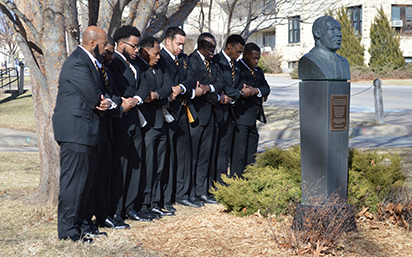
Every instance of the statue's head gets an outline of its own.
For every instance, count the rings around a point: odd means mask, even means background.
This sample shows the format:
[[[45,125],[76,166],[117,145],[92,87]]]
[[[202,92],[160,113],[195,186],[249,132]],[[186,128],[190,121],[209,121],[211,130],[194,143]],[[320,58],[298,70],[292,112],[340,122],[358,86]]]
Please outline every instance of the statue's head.
[[[313,25],[312,30],[313,35],[315,40],[315,45],[329,50],[335,52],[340,48],[342,40],[341,26],[338,21],[336,21],[333,17],[329,16],[323,16],[317,19],[316,19]]]

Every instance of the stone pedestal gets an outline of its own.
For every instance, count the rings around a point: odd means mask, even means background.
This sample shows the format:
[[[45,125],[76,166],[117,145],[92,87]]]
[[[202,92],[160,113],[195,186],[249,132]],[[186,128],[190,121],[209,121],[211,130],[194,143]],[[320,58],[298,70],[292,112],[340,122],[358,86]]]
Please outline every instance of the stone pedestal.
[[[346,204],[347,193],[348,169],[349,114],[350,98],[350,83],[345,81],[325,81],[307,80],[300,82],[299,88],[300,120],[301,146],[302,204],[298,205],[293,223],[293,229],[312,229],[319,224],[311,224],[316,221],[330,225],[335,226],[336,221],[345,223],[343,229],[347,231],[356,230],[356,226],[352,208]]]
[[[349,107],[350,89],[350,83],[345,81],[301,81],[299,87],[300,121],[301,145],[302,189],[302,202],[306,203],[309,197],[326,197],[333,193],[338,193],[343,200],[347,195],[348,163]]]

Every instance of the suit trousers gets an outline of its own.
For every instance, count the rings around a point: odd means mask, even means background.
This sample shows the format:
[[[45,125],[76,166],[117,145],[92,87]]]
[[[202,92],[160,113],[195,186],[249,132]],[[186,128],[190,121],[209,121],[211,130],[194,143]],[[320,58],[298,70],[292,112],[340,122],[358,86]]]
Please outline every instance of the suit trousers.
[[[212,174],[211,170],[213,166],[212,161],[212,151],[214,148],[213,144],[214,142],[214,132],[215,128],[214,123],[214,115],[212,114],[207,124],[203,126],[201,125],[194,126],[194,124],[190,126],[190,132],[192,141],[193,157],[192,182],[190,196],[196,196],[207,195],[209,186],[211,186],[209,183],[209,179]]]
[[[163,190],[162,189],[161,182],[163,170],[167,170],[167,167],[165,166],[166,150],[166,130],[164,126],[161,128],[151,128],[143,129],[143,132],[145,144],[145,169],[146,173],[145,178],[145,187],[142,206],[143,210],[147,208],[159,208],[161,204]]]
[[[128,130],[115,130],[113,136],[113,160],[112,181],[111,206],[109,214],[111,215],[115,214],[122,215],[129,212],[134,209],[136,200],[138,196],[140,183],[142,172],[142,145],[143,141],[140,127],[136,126],[134,129]]]
[[[93,225],[91,220],[92,216],[87,214],[87,205],[91,200],[94,181],[99,153],[97,146],[89,146],[75,143],[61,142],[60,163],[61,168],[60,179],[60,189],[58,207],[58,235],[60,239],[69,236],[81,235],[81,233]]]
[[[227,121],[223,126],[224,127],[219,128],[217,139],[217,148],[216,152],[217,156],[216,167],[216,181],[223,184],[223,181],[221,177],[222,175],[227,176],[228,174],[228,167],[233,148],[233,142],[235,126],[235,123],[230,116]]]
[[[97,170],[98,170],[98,176],[96,176],[94,190],[94,209],[93,213],[99,221],[103,221],[107,218],[110,205],[110,199],[111,191],[110,182],[112,174],[112,140],[107,138],[101,145],[100,153]]]
[[[172,126],[166,125],[168,135],[169,155],[169,170],[163,174],[164,202],[173,203],[171,202],[182,200],[189,199],[189,191],[191,179],[192,161],[192,151],[191,142],[188,119],[187,116],[182,109],[177,120],[177,126]],[[175,127],[175,129],[171,128]]]
[[[232,176],[236,175],[241,178],[245,168],[245,167],[255,161],[255,154],[257,151],[259,136],[257,128],[256,123],[251,126],[239,125],[236,127],[234,135],[233,152],[232,156],[231,163],[230,175]]]

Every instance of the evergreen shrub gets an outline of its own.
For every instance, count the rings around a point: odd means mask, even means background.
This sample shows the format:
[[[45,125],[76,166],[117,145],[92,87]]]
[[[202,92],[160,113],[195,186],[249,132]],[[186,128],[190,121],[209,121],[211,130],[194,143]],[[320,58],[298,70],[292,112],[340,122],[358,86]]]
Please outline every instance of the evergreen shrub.
[[[273,214],[277,215],[288,214],[293,214],[294,210],[290,209],[291,204],[299,202],[301,198],[301,176],[300,145],[295,145],[288,149],[272,148],[266,148],[265,152],[258,154],[255,163],[247,167],[242,178],[235,177],[231,178],[223,177],[224,184],[215,183],[216,189],[210,189],[216,199],[226,207],[228,212],[240,216],[250,215],[260,209],[263,215]],[[406,176],[402,171],[400,163],[401,157],[397,154],[380,154],[376,152],[363,152],[350,148],[348,162],[349,171],[348,190],[348,202],[358,208],[369,206],[371,211],[376,212],[379,200],[377,193],[384,195],[394,186],[403,186]]]

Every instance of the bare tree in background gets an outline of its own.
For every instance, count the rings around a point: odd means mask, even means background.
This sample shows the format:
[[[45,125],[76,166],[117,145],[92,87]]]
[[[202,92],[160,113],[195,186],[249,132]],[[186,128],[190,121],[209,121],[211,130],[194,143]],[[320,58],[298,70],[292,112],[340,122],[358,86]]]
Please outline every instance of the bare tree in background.
[[[8,57],[12,66],[16,65],[15,64],[14,59],[18,49],[18,44],[13,31],[9,26],[4,17],[0,12],[0,53],[1,53]]]
[[[323,14],[329,9],[333,9],[340,1],[314,0],[277,0],[279,1],[271,0],[215,0],[216,4],[223,10],[227,18],[225,25],[226,26],[224,38],[235,32],[240,34],[247,40],[251,35],[264,29],[271,28],[283,23],[291,16],[295,16],[297,13],[302,14],[300,20],[304,22],[308,19]],[[198,29],[203,27],[206,22],[210,23],[214,19],[209,16],[205,22],[205,17],[196,21],[192,21],[192,26]],[[209,24],[208,29],[213,32]],[[216,14],[217,10],[211,11]],[[305,12],[301,11],[305,8]]]
[[[59,164],[59,148],[54,139],[51,119],[56,100],[59,74],[63,63],[79,43],[81,32],[86,28],[79,25],[87,21],[91,25],[96,24],[111,34],[120,26],[125,9],[128,5],[132,8],[131,12],[138,14],[128,20],[129,24],[139,24],[139,29],[146,35],[162,34],[163,30],[170,26],[178,26],[182,24],[199,0],[184,0],[179,4],[174,6],[173,10],[169,10],[170,0],[72,0],[0,0],[0,10],[6,18],[6,22],[13,30],[20,49],[21,50],[30,69],[32,78],[33,103],[36,122],[41,163],[41,176],[39,186],[34,194],[30,196],[31,199],[49,203],[56,203],[58,198],[60,165]],[[83,8],[89,11],[82,14],[88,17],[79,17],[78,10]]]

